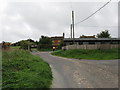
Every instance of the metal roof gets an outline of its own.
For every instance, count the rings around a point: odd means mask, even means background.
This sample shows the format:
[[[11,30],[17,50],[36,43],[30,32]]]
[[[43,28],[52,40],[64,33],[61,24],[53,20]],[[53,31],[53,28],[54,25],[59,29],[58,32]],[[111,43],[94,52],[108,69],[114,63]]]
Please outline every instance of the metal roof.
[[[76,40],[120,40],[120,38],[74,38],[75,41]],[[64,38],[64,41],[74,40],[70,38]]]

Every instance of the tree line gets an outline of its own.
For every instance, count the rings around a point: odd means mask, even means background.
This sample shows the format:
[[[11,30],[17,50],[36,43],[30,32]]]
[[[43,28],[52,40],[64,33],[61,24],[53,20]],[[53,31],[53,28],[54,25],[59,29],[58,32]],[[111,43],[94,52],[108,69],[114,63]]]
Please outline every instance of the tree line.
[[[94,38],[96,36],[98,38],[111,38],[111,36],[109,32],[107,31],[109,30],[104,30],[106,31],[102,31],[96,35],[93,35]],[[87,36],[83,35],[81,35],[80,38],[87,38]]]
[[[28,50],[29,47],[31,51],[31,48],[36,48],[40,50],[41,49],[51,48],[52,46],[52,42],[51,38],[50,38],[46,36],[44,36],[42,35],[40,39],[38,40],[40,41],[35,41],[31,39],[23,40],[17,42],[12,44],[11,46],[20,46],[20,49],[23,49]]]
[[[23,40],[17,42],[12,44],[11,46],[20,46],[20,49],[23,49],[28,50],[28,47],[31,51],[31,48],[37,48],[38,50],[43,49],[51,49],[52,47],[52,39],[50,37],[46,36],[44,36],[42,35],[39,40],[40,41],[35,41],[31,39]],[[108,30],[104,30],[106,31],[103,31],[97,34],[96,37],[99,38],[111,38],[110,33],[109,34]],[[81,36],[79,37],[81,38],[88,38],[84,35],[83,35]],[[3,43],[3,47],[7,47],[4,41]],[[62,41],[60,44],[61,48],[63,44],[63,43]]]

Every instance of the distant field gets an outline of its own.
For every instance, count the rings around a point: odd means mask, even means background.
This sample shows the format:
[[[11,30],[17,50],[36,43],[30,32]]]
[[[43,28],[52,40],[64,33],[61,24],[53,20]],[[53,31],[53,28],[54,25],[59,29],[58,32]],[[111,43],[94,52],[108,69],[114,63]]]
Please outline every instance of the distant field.
[[[74,49],[72,50],[68,50],[64,51],[60,50],[53,52],[52,55],[60,56],[69,58],[82,59],[90,59],[93,60],[91,59],[96,60],[109,60],[116,59],[120,58],[120,56],[118,54],[118,49],[114,49],[104,50],[88,50],[78,49]]]
[[[19,46],[11,46],[12,49],[19,49],[21,47]]]
[[[48,64],[48,63],[45,62],[40,58],[36,56],[34,56],[28,52],[23,50],[13,50],[11,51],[4,51],[2,57],[3,57],[3,61],[2,64],[3,62],[2,66],[3,70],[2,76],[3,74],[3,88],[49,88],[51,84],[52,80],[52,73],[50,68]]]

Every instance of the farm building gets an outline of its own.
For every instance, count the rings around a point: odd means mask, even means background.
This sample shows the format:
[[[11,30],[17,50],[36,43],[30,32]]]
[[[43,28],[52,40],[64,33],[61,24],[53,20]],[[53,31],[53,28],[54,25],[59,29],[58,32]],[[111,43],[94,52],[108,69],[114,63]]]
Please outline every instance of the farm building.
[[[63,36],[59,36],[51,37],[52,41],[52,46],[57,47],[55,48],[59,48],[60,43],[63,41],[64,37],[64,33],[63,32]]]
[[[2,46],[2,50],[3,48],[5,50],[10,48],[11,43],[9,42],[3,42],[0,46]]]
[[[64,38],[64,47],[67,49],[73,49],[77,48],[84,49],[103,49],[116,48],[120,47],[120,38],[75,38],[74,40],[70,38]]]

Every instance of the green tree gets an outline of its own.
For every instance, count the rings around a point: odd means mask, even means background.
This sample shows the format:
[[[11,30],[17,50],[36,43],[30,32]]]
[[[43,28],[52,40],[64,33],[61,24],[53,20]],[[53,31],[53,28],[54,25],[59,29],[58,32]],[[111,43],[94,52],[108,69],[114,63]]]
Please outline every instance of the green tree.
[[[64,45],[64,41],[62,40],[59,45],[58,48],[58,49],[62,49],[62,48]]]
[[[35,41],[31,39],[27,39],[27,41],[34,43],[35,43]]]
[[[29,45],[28,41],[24,40],[20,41],[21,50],[22,49],[23,49],[27,50],[28,48],[28,43]]]
[[[40,43],[37,41],[35,41],[35,44],[38,45]]]
[[[52,47],[52,42],[51,38],[50,38],[46,36],[44,36],[42,35],[38,43],[38,49],[47,49]]]
[[[28,47],[30,49],[31,52],[31,48],[33,48],[34,47],[34,45],[37,45],[34,41],[34,40],[30,39],[20,41],[20,46],[21,46],[21,49],[25,49],[25,50],[28,50]],[[32,47],[33,46],[33,47]]]
[[[104,30],[106,31],[103,31],[98,34],[97,35],[98,38],[110,38],[111,37],[108,31],[109,30]]]
[[[80,36],[80,38],[87,38],[85,37],[87,36],[84,35]]]
[[[23,40],[13,43],[12,46],[21,46],[21,41],[23,43],[25,41],[29,42],[33,44],[37,44],[36,43],[35,41],[31,39],[26,39],[28,40]]]

